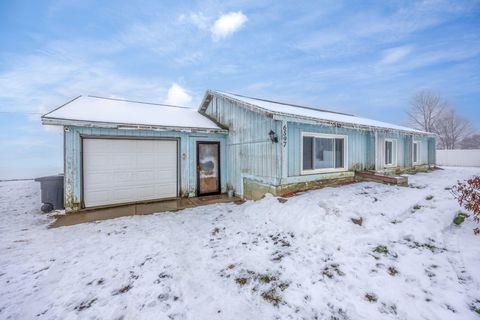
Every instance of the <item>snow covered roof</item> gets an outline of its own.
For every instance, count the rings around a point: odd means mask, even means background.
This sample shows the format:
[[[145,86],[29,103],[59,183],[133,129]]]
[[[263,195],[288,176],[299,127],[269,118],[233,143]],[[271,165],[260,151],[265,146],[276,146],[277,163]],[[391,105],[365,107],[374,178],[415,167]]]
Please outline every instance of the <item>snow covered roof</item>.
[[[87,124],[94,124],[98,126],[116,127],[121,126],[129,127],[183,129],[191,129],[204,131],[227,132],[211,120],[192,108],[174,106],[161,104],[149,103],[92,96],[80,96],[75,99],[48,113],[42,116],[42,122],[45,124],[62,125]]]
[[[393,130],[425,135],[430,135],[431,133],[393,124],[365,118],[359,117],[349,114],[308,107],[287,103],[250,97],[226,92],[211,90],[207,92],[204,102],[206,101],[209,95],[215,95],[222,96],[235,101],[245,104],[258,110],[282,117],[293,118],[333,124],[338,124],[351,127]],[[205,102],[200,107],[200,111],[206,108]]]

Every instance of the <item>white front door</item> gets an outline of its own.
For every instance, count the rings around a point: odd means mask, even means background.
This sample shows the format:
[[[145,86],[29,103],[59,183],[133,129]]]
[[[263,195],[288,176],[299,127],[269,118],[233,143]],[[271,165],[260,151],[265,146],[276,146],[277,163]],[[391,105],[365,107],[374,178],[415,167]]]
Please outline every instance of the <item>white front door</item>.
[[[177,140],[171,140],[109,139],[83,138],[83,194],[84,206],[88,207],[169,198],[177,197],[178,176],[177,167],[178,161]]]

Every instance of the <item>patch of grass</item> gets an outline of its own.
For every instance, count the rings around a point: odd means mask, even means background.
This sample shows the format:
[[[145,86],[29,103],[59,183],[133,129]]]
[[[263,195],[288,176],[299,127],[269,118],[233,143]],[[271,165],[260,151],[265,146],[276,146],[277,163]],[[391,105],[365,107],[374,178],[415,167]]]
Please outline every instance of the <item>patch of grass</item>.
[[[397,269],[395,267],[391,266],[387,269],[389,275],[394,276],[398,274],[399,273]]]
[[[414,212],[415,211],[419,210],[423,207],[421,205],[417,204],[413,207]]]
[[[433,195],[429,195],[424,199],[430,201],[431,200],[435,197]]]
[[[480,300],[475,300],[474,302],[470,304],[470,310],[480,316]]]
[[[439,252],[447,251],[446,248],[442,248],[438,247],[433,244],[429,243],[422,243],[414,241],[412,246],[409,247],[416,248],[421,248],[430,250],[432,253]]]
[[[278,279],[274,276],[271,276],[267,274],[259,274],[258,276],[258,280],[263,283],[269,283],[273,281],[275,281]]]
[[[282,291],[286,290],[289,286],[290,284],[286,282],[281,282],[278,286],[278,288]]]
[[[90,300],[84,301],[83,301],[78,305],[74,308],[74,309],[78,311],[82,311],[91,307],[97,300],[97,298],[95,298]]]
[[[378,298],[376,294],[372,293],[366,293],[365,295],[365,299],[370,302],[377,302],[378,300]]]
[[[218,234],[221,230],[219,227],[216,227],[212,230],[211,234],[214,236]]]
[[[278,295],[277,294],[275,288],[272,288],[271,290],[265,291],[261,293],[261,297],[265,300],[269,302],[275,306],[278,306],[282,301],[281,297]]]
[[[232,277],[239,286],[243,288],[247,288],[255,294],[259,294],[263,299],[276,306],[283,302],[282,297],[282,292],[286,290],[290,286],[290,282],[280,280],[280,273],[258,273],[254,271],[246,269],[240,270],[227,267],[221,271],[220,276],[228,278]],[[235,271],[236,276],[228,274]]]
[[[387,247],[388,246],[381,245],[377,246],[377,247],[373,249],[373,252],[384,254],[388,254],[389,252],[389,251]]]
[[[469,215],[465,213],[461,212],[454,218],[453,223],[457,225],[461,225],[465,220],[465,219],[469,217]]]
[[[456,313],[456,311],[453,307],[448,304],[445,304],[446,308],[452,312],[452,313]]]
[[[241,286],[243,286],[247,284],[248,280],[247,278],[239,277],[241,278],[237,278],[236,277],[235,282]]]
[[[128,292],[133,286],[130,284],[127,285],[121,288],[116,290],[113,292],[112,293],[113,296],[120,294],[122,294]]]
[[[331,263],[333,264],[328,265],[323,269],[322,274],[322,275],[327,277],[331,279],[334,278],[335,274],[339,276],[344,276],[345,274],[344,272],[339,269],[339,265],[335,263]]]

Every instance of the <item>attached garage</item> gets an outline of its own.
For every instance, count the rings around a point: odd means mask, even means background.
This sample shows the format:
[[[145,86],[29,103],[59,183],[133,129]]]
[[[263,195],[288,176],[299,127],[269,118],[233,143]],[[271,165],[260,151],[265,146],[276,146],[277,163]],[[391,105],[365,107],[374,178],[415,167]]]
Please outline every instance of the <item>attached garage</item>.
[[[104,207],[135,204],[124,210],[143,208],[142,202],[191,197],[213,193],[226,192],[226,178],[219,173],[225,171],[225,149],[227,130],[192,108],[92,96],[80,96],[43,116],[42,120],[43,124],[64,126],[64,195],[65,211],[68,213]],[[197,145],[200,145],[201,156],[197,158]],[[210,181],[207,189],[202,181],[206,180]],[[205,146],[210,146],[209,152],[205,152]],[[197,179],[203,180],[197,185]]]
[[[134,139],[117,139],[83,138],[82,142],[83,152],[83,195],[84,207],[90,207],[171,198],[178,197],[178,140]]]

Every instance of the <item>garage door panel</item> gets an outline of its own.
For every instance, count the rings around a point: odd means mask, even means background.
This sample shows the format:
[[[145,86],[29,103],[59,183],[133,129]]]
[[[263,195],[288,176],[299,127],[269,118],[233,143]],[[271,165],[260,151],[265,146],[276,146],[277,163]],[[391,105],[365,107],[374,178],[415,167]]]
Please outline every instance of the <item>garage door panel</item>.
[[[117,154],[115,153],[110,153],[107,158],[111,161],[108,165],[112,170],[124,168],[129,168],[127,169],[133,168],[131,167],[135,165],[135,158],[133,158],[131,154],[122,153]]]
[[[172,140],[143,140],[111,139],[90,139],[86,138],[83,142],[83,168],[84,202],[86,207],[158,199],[177,196],[177,163],[178,159],[177,150],[177,142]]]
[[[110,166],[109,164],[110,158],[109,154],[104,153],[100,154],[84,153],[84,157],[87,156],[91,161],[87,163],[84,163],[84,170],[86,170],[89,172],[104,172],[109,171]],[[89,164],[94,163],[96,163],[94,167]]]

